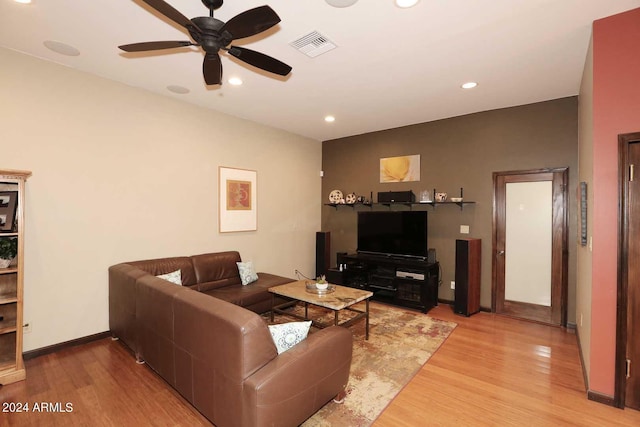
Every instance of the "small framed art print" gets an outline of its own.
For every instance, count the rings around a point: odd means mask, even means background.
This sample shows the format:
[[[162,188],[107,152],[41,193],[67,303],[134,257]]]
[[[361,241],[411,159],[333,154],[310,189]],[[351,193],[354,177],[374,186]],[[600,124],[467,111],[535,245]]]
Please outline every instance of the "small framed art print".
[[[257,171],[225,167],[219,167],[219,233],[227,232],[252,231],[257,230]]]

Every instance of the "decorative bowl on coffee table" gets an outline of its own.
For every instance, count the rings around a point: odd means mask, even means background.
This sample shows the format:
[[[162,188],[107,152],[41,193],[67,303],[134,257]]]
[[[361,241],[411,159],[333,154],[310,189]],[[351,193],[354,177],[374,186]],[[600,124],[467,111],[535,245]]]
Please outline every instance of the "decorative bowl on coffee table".
[[[321,284],[314,282],[306,283],[306,290],[307,292],[319,295],[323,295],[331,293],[335,291],[335,289],[333,285],[327,283]]]

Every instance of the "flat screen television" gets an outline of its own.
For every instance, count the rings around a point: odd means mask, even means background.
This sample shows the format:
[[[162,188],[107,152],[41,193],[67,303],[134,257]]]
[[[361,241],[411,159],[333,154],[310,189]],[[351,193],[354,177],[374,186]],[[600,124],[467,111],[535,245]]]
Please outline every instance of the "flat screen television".
[[[360,253],[381,255],[426,258],[428,250],[427,239],[427,211],[362,211],[358,213],[357,228],[357,251]]]

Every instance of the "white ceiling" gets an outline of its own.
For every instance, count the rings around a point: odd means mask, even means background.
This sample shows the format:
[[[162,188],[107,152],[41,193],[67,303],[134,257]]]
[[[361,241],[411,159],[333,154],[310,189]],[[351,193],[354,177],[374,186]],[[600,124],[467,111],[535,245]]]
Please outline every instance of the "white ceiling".
[[[482,111],[577,95],[593,21],[640,6],[640,0],[424,0],[411,9],[400,9],[390,0],[360,0],[349,8],[333,8],[323,0],[227,0],[214,16],[224,22],[247,9],[267,4],[277,12],[283,22],[262,34],[233,43],[276,57],[294,68],[288,78],[275,77],[244,65],[223,53],[223,86],[206,86],[202,77],[202,52],[196,47],[169,50],[154,54],[124,54],[117,45],[156,40],[189,40],[187,34],[138,0],[35,0],[28,6],[9,0],[0,0],[0,45],[18,51],[170,97],[319,140],[327,140]],[[288,44],[315,29],[339,47],[315,58],[309,58]],[[200,0],[166,0],[188,18],[209,15]],[[44,48],[44,40],[54,40],[74,46],[82,53],[74,57],[61,55]],[[180,96],[165,89],[170,85],[186,86],[191,92]],[[225,82],[230,76],[241,76],[245,84],[237,88]],[[480,84],[473,90],[460,90],[460,84],[472,80]],[[329,113],[337,119],[331,125],[322,119]]]

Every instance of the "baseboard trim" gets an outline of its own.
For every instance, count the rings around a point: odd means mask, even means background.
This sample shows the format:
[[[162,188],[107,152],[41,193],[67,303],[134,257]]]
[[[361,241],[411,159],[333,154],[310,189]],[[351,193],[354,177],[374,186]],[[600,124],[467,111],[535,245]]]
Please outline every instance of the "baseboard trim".
[[[614,397],[597,392],[589,390],[589,379],[587,374],[587,370],[585,365],[580,338],[579,328],[575,327],[575,334],[577,339],[580,361],[582,369],[583,377],[588,399],[599,403],[614,407],[617,407]]]
[[[575,330],[575,335],[576,335],[579,352],[580,361],[582,369],[583,378],[585,386],[585,390],[588,394],[589,388],[589,380],[585,363],[580,338],[579,330],[577,327]]]
[[[25,352],[23,354],[23,359],[27,360],[60,351],[61,350],[75,346],[85,344],[94,341],[109,337],[111,336],[110,331],[103,332],[60,343]]]
[[[597,392],[589,390],[587,393],[588,399],[599,403],[614,407],[616,407],[614,397]]]

